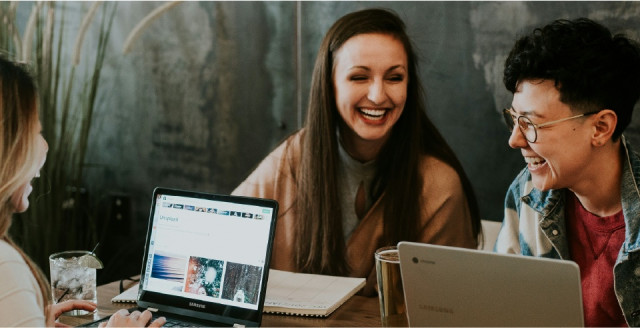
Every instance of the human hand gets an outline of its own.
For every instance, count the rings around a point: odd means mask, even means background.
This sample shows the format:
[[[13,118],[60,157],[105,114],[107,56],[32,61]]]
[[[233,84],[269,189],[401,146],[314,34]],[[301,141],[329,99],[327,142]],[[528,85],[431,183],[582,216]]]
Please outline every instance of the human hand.
[[[63,302],[55,304],[49,305],[48,315],[46,323],[48,327],[69,327],[61,323],[56,322],[57,319],[62,313],[76,309],[92,312],[97,309],[97,304],[89,301],[81,300],[68,300]]]
[[[142,313],[136,310],[130,314],[127,309],[121,309],[113,314],[110,318],[108,322],[101,323],[99,327],[145,327],[149,321],[152,317],[151,311],[146,310],[142,312]],[[165,317],[160,317],[149,324],[148,327],[161,327],[166,321]]]

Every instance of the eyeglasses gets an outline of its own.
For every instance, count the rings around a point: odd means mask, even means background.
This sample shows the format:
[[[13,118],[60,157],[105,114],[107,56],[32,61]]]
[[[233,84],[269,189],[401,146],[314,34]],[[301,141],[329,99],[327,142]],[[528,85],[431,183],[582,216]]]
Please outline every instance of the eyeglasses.
[[[537,139],[537,130],[544,127],[550,126],[550,125],[570,120],[598,113],[600,110],[585,113],[561,119],[549,122],[539,124],[535,124],[527,117],[522,115],[518,116],[511,108],[505,108],[503,111],[503,115],[510,132],[512,132],[515,125],[516,121],[520,130],[525,137],[528,142],[535,143]]]

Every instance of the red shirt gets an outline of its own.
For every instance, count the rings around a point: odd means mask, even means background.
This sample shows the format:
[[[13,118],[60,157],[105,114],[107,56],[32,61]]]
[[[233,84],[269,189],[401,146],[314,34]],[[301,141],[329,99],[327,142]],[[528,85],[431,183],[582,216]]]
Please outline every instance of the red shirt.
[[[571,259],[579,265],[581,278],[585,327],[604,326],[627,326],[626,322],[614,291],[613,280],[613,267],[625,237],[625,225],[622,210],[614,215],[606,217],[599,217],[587,211],[572,192],[567,192],[567,202],[566,211],[568,239]]]

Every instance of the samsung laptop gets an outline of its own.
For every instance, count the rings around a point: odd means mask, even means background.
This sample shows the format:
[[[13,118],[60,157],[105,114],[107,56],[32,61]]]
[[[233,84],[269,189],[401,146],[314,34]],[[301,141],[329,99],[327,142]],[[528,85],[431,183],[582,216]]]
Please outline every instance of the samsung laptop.
[[[406,308],[410,326],[539,326],[574,327],[583,326],[583,310],[580,274],[578,265],[571,261],[492,253],[460,248],[405,242],[400,242],[398,245]]]
[[[165,316],[168,321],[178,320],[187,325],[216,326],[259,326],[261,322],[278,208],[278,202],[272,200],[203,193],[162,188],[155,188],[153,195],[137,302],[139,310],[149,309],[154,313],[154,317]]]

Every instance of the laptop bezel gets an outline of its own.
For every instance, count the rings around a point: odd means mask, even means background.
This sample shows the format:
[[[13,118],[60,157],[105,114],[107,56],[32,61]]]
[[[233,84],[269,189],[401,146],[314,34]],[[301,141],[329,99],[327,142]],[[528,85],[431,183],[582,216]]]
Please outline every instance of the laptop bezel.
[[[230,325],[260,326],[262,316],[274,239],[278,210],[278,201],[268,199],[210,193],[169,188],[157,187],[154,191],[149,217],[143,259],[141,267],[140,286],[137,303],[139,308],[151,308],[162,313],[167,313],[196,318],[207,321],[223,323]],[[195,198],[271,208],[273,213],[269,230],[268,243],[265,256],[265,264],[262,277],[257,309],[251,309],[228,305],[202,301],[198,300],[196,304],[192,301],[181,297],[143,290],[149,254],[149,246],[158,195],[166,195]]]

